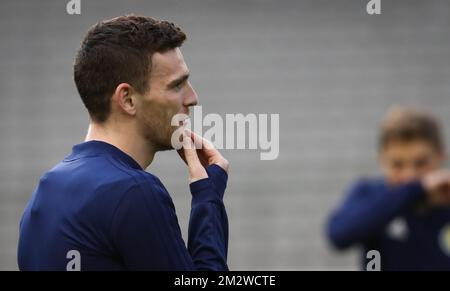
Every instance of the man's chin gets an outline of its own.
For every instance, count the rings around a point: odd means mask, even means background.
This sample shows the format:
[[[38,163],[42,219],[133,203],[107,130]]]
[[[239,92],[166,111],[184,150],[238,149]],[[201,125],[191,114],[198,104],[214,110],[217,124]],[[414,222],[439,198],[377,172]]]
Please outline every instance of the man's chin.
[[[155,150],[158,151],[164,151],[173,150],[175,149],[173,145],[172,144],[172,137],[178,127],[174,128],[171,128],[167,131],[165,132],[169,132],[169,134],[165,134],[156,139],[153,140],[153,145],[155,146]]]

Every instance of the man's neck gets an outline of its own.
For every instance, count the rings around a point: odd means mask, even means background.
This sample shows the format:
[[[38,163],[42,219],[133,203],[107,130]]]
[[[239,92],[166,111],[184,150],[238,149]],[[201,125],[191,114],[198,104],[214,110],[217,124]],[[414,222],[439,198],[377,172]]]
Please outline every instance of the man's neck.
[[[154,157],[156,151],[153,146],[140,135],[139,135],[137,131],[119,126],[110,126],[91,122],[89,126],[87,135],[85,141],[90,141],[94,140],[106,142],[118,148],[130,156],[140,165],[142,169],[146,169],[151,163]]]

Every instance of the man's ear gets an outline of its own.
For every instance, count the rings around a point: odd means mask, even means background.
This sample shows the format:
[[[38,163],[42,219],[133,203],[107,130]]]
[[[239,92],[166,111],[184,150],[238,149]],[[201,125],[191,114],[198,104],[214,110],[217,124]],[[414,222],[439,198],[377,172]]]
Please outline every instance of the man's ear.
[[[113,95],[113,98],[118,106],[119,110],[126,114],[135,116],[136,112],[136,96],[134,95],[134,91],[132,86],[127,83],[122,83],[117,86],[115,91]]]

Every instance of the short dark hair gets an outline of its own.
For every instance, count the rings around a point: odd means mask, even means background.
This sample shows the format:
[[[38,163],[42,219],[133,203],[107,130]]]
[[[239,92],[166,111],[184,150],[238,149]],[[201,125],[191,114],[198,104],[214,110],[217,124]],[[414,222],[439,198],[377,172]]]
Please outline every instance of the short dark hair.
[[[74,80],[80,96],[92,119],[97,122],[103,122],[108,118],[110,111],[110,99],[116,87],[121,83],[129,83],[139,93],[144,93],[149,89],[148,80],[151,69],[151,57],[156,52],[164,52],[181,46],[187,36],[176,24],[147,17],[131,15],[126,15],[97,23],[89,29],[77,53],[74,65]]]
[[[408,142],[420,140],[426,141],[438,151],[440,152],[444,152],[444,143],[439,122],[434,116],[427,112],[408,107],[401,107],[397,106],[390,109],[383,120],[379,137],[379,149],[381,150],[385,148],[387,144],[393,141]]]

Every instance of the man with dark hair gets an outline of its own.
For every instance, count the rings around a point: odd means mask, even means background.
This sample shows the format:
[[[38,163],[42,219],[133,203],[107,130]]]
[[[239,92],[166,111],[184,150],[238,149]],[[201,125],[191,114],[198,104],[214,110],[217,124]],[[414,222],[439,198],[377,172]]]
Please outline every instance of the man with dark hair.
[[[228,163],[209,142],[191,132],[185,132],[182,137],[183,148],[178,151],[188,167],[192,205],[189,227],[188,248],[184,244],[171,196],[157,177],[145,171],[157,151],[172,149],[171,138],[177,127],[171,126],[171,120],[177,113],[189,114],[189,107],[198,104],[197,95],[188,80],[189,72],[179,48],[187,36],[180,28],[169,22],[129,15],[98,23],[88,31],[77,54],[74,66],[74,79],[81,98],[89,113],[91,120],[85,142],[74,146],[71,154],[42,177],[25,210],[21,221],[18,251],[18,262],[20,270],[227,270],[228,221],[223,201],[228,175]]]
[[[385,176],[380,179],[361,179],[350,188],[343,204],[334,211],[328,222],[327,235],[334,246],[340,249],[344,249],[354,245],[363,246],[362,268],[386,270],[450,270],[450,171],[443,168],[445,157],[445,149],[440,127],[436,119],[429,114],[415,109],[404,107],[394,107],[388,113],[382,123],[379,138],[379,160]],[[379,251],[379,265],[376,269],[372,260],[378,261],[371,251]]]

